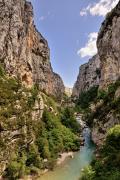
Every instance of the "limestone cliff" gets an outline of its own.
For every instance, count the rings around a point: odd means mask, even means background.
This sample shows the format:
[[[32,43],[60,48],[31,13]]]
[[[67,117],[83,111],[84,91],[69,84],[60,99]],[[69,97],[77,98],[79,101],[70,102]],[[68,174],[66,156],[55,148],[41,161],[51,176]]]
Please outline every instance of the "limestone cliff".
[[[100,82],[100,86],[99,86],[101,90],[105,89],[106,91],[110,89],[110,84],[114,83],[115,81],[119,82],[120,74],[120,0],[118,4],[110,13],[108,13],[105,20],[102,24],[101,28],[99,32],[97,43],[99,57],[100,57],[101,77]],[[115,125],[120,123],[119,110],[119,106],[120,88],[118,88],[115,93],[115,97],[113,99],[109,99],[111,96],[111,94],[107,96],[109,100],[107,103],[108,104],[104,104],[97,108],[96,113],[97,117],[93,121],[93,128],[92,135],[93,139],[96,144],[100,145],[102,144],[104,139],[105,139],[107,130]],[[113,85],[113,89],[115,89],[115,85]],[[116,99],[117,96],[117,101]],[[115,107],[114,105],[115,102]]]
[[[73,92],[72,94],[73,96],[77,96],[78,97],[81,92],[84,91],[88,90],[91,87],[97,85],[99,85],[100,75],[100,63],[99,56],[97,55],[95,56],[89,60],[89,62],[80,66],[79,74],[77,78],[77,80],[73,88]]]
[[[101,68],[101,73],[100,88],[105,88],[111,83],[112,83],[117,80],[120,76],[120,0],[118,4],[108,15],[107,15],[105,20],[102,24],[98,37],[97,43],[99,58],[100,56]]]
[[[47,41],[43,38],[43,37],[37,30],[34,24],[33,15],[33,9],[31,3],[24,0],[1,0],[0,3],[0,62],[4,65],[6,70],[8,74],[19,78],[22,82],[24,84],[28,87],[32,87],[31,86],[36,83],[39,84],[39,88],[49,94],[56,95],[54,94],[55,90],[54,88],[58,89],[60,85],[61,86],[62,86],[60,93],[64,93],[64,86],[62,81],[60,78],[56,78],[56,74],[54,74],[51,66],[50,59],[50,52]]]
[[[48,111],[50,107],[54,110],[54,107],[52,108],[52,104],[49,95],[52,95],[56,97],[61,99],[64,92],[64,85],[62,80],[59,75],[53,72],[50,61],[50,52],[47,41],[43,37],[37,30],[34,24],[33,17],[33,9],[31,3],[24,0],[0,0],[0,180],[4,173],[5,175],[9,164],[11,164],[14,160],[18,163],[19,160],[17,158],[20,154],[20,160],[23,152],[23,155],[25,151],[26,160],[28,157],[27,153],[31,151],[31,145],[35,152],[37,161],[41,163],[40,153],[36,144],[37,135],[36,131],[40,130],[42,115],[45,107]],[[46,103],[42,95],[48,97],[48,104],[46,107]],[[22,162],[23,166],[26,166],[25,162]],[[54,116],[57,114],[55,110]],[[15,163],[15,167],[19,167]],[[15,175],[14,170],[12,170],[14,175]],[[43,93],[41,91],[45,92],[45,94]]]
[[[97,83],[100,87],[101,89],[106,88],[107,88],[108,85],[116,81],[120,76],[120,0],[118,4],[110,13],[107,14],[107,15],[104,22],[102,24],[101,28],[99,32],[97,41],[98,55],[91,60],[86,64],[85,64],[80,67],[80,71],[78,76],[77,81],[74,86],[73,91],[73,95],[77,95],[78,96],[81,91],[85,90],[94,85]],[[95,76],[96,67],[100,69],[101,79],[97,78],[97,80],[94,80]],[[99,63],[98,61],[97,59],[99,59]],[[88,64],[92,63],[91,64],[91,65]]]
[[[65,88],[63,82],[61,78],[58,74],[54,73],[53,80],[54,83],[52,84],[54,85],[53,88],[53,94],[60,100],[61,99],[63,94],[65,90]]]
[[[103,23],[99,32],[97,41],[98,55],[94,57],[87,63],[81,66],[79,74],[73,90],[73,95],[74,95],[78,96],[81,91],[85,91],[89,89],[89,87],[93,86],[97,84],[99,85],[99,91],[97,101],[90,106],[91,110],[90,118],[88,118],[90,123],[92,126],[92,137],[94,142],[99,146],[103,143],[106,137],[106,134],[109,128],[110,128],[117,124],[120,124],[120,112],[119,108],[120,98],[120,80],[119,82],[120,74],[120,0],[118,4],[110,13],[108,13]],[[97,76],[96,74],[97,71]]]

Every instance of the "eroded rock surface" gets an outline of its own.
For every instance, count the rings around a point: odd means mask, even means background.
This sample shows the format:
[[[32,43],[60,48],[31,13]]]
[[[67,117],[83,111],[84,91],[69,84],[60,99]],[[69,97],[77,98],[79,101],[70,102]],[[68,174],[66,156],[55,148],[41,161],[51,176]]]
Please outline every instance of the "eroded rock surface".
[[[100,88],[105,88],[111,83],[115,82],[120,76],[120,0],[118,4],[108,15],[107,15],[105,20],[102,24],[98,37],[97,43],[99,58],[100,56],[101,68],[101,73]]]
[[[73,88],[73,92],[72,94],[73,96],[77,96],[78,97],[81,92],[84,91],[88,90],[90,87],[94,86],[99,85],[100,75],[100,63],[99,56],[97,55],[95,56],[89,60],[89,62],[80,66],[79,74],[77,78],[77,80]]]
[[[22,82],[24,84],[28,87],[32,87],[31,86],[36,83],[39,84],[39,88],[49,94],[50,94],[54,95],[55,91],[54,88],[60,88],[57,86],[62,86],[60,89],[60,93],[64,93],[64,86],[62,81],[60,77],[56,78],[57,75],[53,73],[53,72],[50,61],[50,52],[47,41],[44,38],[37,30],[34,24],[33,15],[33,8],[30,2],[26,2],[25,0],[0,0],[0,62],[3,63],[8,74],[19,78]]]

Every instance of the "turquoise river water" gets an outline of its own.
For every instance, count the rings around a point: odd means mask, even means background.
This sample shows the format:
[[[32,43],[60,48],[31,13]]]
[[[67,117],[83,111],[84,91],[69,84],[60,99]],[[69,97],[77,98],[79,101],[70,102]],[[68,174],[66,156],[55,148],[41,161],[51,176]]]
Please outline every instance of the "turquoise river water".
[[[82,170],[85,166],[89,165],[92,159],[93,159],[93,155],[95,148],[92,142],[91,141],[90,136],[90,132],[89,128],[85,128],[83,131],[83,135],[85,139],[85,144],[84,146],[80,148],[80,151],[74,154],[74,158],[73,159],[71,158],[67,159],[64,163],[57,167],[52,171],[48,172],[41,177],[40,176],[40,180],[79,180],[79,178],[81,174]]]

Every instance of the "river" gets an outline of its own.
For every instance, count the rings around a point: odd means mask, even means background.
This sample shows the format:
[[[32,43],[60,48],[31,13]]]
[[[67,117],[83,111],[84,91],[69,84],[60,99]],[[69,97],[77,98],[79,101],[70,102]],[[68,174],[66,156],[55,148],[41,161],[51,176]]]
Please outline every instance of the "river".
[[[50,171],[43,175],[40,179],[41,180],[78,180],[81,174],[82,170],[85,166],[89,165],[92,159],[93,159],[93,155],[95,148],[92,142],[91,143],[90,133],[90,129],[86,127],[83,131],[83,136],[85,140],[85,142],[84,146],[79,149],[81,150],[74,154],[74,159],[70,158],[66,160],[65,161],[64,163],[57,167],[52,171]]]

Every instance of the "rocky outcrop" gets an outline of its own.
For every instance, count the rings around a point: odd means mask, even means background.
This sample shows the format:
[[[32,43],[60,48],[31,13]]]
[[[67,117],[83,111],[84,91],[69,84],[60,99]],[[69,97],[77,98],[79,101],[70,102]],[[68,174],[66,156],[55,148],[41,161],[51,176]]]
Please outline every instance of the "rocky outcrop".
[[[46,103],[43,97],[44,91],[47,97],[48,105],[48,110],[52,106],[50,103],[49,95],[55,96],[61,100],[62,96],[64,92],[64,85],[62,80],[59,75],[53,72],[50,61],[50,52],[47,41],[44,38],[37,30],[34,24],[33,17],[33,9],[31,3],[24,0],[0,0],[0,180],[6,173],[7,168],[15,159],[17,163],[17,157],[21,154],[26,151],[26,156],[31,147],[35,150],[35,152],[38,157],[38,161],[40,161],[40,153],[36,144],[38,128],[41,126],[43,112],[45,108]],[[22,162],[23,166],[26,167],[26,162]],[[57,116],[57,112],[52,108],[55,112]],[[5,73],[3,69],[5,69]],[[33,85],[37,84],[37,86]]]
[[[111,83],[112,83],[117,80],[120,76],[120,0],[118,4],[108,15],[107,14],[105,21],[103,22],[99,33],[97,42],[98,52],[100,58],[101,66],[101,73],[100,88],[105,88]]]
[[[81,91],[86,90],[90,87],[94,85],[99,84],[100,88],[103,89],[107,88],[109,84],[113,83],[118,79],[120,78],[120,35],[119,37],[120,31],[120,0],[118,4],[110,13],[108,13],[105,20],[102,24],[101,28],[99,32],[97,42],[98,54],[95,59],[95,57],[93,57],[89,62],[85,64],[80,67],[80,71],[78,76],[77,81],[74,86],[73,91],[73,95],[74,95],[78,96]],[[96,76],[96,67],[100,69],[101,78],[94,79]],[[98,61],[97,59],[99,59],[99,63]],[[88,64],[92,63],[91,64],[91,65]]]
[[[98,36],[97,44],[100,61],[101,77],[99,85],[100,89],[107,89],[110,84],[113,83],[120,78],[120,0],[118,4],[110,13],[108,13],[104,22],[103,22],[100,30]],[[92,137],[95,143],[99,146],[103,144],[105,137],[106,139],[106,134],[109,128],[110,128],[117,124],[120,124],[119,111],[115,112],[114,111],[118,108],[116,104],[115,108],[110,108],[112,109],[108,112],[106,114],[104,110],[104,115],[102,118],[98,119],[94,119],[93,124]],[[119,87],[115,93],[115,100],[120,98],[120,89]],[[100,113],[99,118],[101,115]],[[104,108],[105,104],[103,107]]]
[[[99,85],[100,75],[100,63],[99,56],[98,55],[94,56],[91,60],[90,58],[89,62],[80,66],[79,74],[77,78],[77,80],[73,88],[73,91],[72,96],[76,96],[78,97],[81,92],[84,91],[88,90],[90,87],[94,86]]]
[[[99,147],[102,145],[103,145],[104,141],[106,138],[108,130],[113,127],[117,124],[120,124],[119,116],[118,118],[117,115],[115,115],[112,111],[110,112],[100,121],[96,119],[94,119],[94,121],[92,131],[92,139],[95,144]]]
[[[25,86],[30,87],[35,83],[39,84],[39,88],[49,94],[54,95],[56,87],[56,92],[59,88],[62,94],[64,90],[64,86],[60,77],[56,78],[57,75],[53,73],[50,61],[50,52],[47,41],[43,37],[37,30],[34,24],[33,17],[33,9],[31,3],[24,0],[0,0],[0,61],[4,66],[8,74],[16,77],[20,79]],[[63,86],[60,89],[59,86]]]
[[[99,89],[106,90],[106,98],[109,98],[108,103],[105,99],[104,101],[106,102],[100,101],[98,100],[97,104],[91,104],[90,109],[91,107],[90,122],[92,126],[92,138],[95,143],[99,146],[101,146],[105,140],[108,129],[113,127],[114,125],[119,124],[120,124],[119,102],[120,92],[120,88],[119,86],[115,92],[115,95],[112,100],[111,94],[107,92],[109,85],[119,80],[120,76],[120,0],[118,4],[110,13],[108,13],[105,20],[102,24],[101,28],[98,35],[97,44],[98,52],[97,56],[93,57],[89,62],[85,64],[80,67],[80,71],[76,82],[73,89],[73,95],[78,97],[81,92],[84,91],[88,90],[91,86],[98,85],[99,85]],[[113,90],[115,87],[114,85]]]
[[[53,94],[60,100],[62,97],[65,90],[64,84],[61,78],[58,74],[54,73],[53,76],[53,83],[54,81],[53,86],[54,84],[53,89]]]

